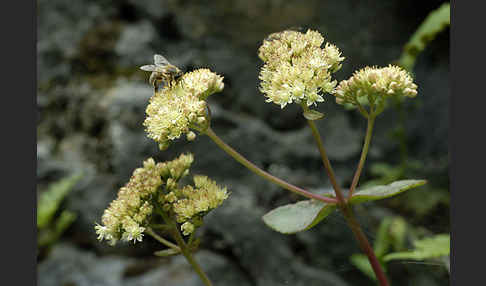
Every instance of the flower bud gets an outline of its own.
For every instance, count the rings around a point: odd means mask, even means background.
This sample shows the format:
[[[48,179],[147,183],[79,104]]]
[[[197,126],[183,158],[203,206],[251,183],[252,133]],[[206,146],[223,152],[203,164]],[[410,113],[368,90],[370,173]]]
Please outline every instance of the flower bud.
[[[387,67],[380,68],[374,67],[367,67],[355,72],[350,79],[341,81],[336,89],[333,93],[338,104],[351,104],[356,105],[364,99],[373,104],[378,104],[383,105],[385,99],[391,96],[400,96],[415,97],[417,94],[417,85],[413,83],[413,80],[408,72],[397,66],[390,65]]]
[[[196,136],[196,134],[192,131],[191,131],[187,133],[187,137],[186,135],[188,141],[192,141],[195,140]]]

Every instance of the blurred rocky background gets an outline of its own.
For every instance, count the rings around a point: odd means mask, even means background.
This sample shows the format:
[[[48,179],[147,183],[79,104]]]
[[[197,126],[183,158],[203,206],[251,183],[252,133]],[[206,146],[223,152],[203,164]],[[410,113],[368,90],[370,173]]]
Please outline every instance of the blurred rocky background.
[[[404,45],[429,12],[439,7],[443,1],[358,1],[236,0],[232,1],[146,0],[109,1],[105,0],[37,0],[37,98],[38,114],[37,137],[37,181],[39,194],[51,183],[80,172],[82,176],[63,202],[61,207],[76,214],[76,219],[55,243],[38,253],[38,286],[151,285],[202,285],[182,257],[158,258],[151,253],[162,248],[148,236],[142,243],[112,247],[97,241],[93,227],[118,190],[145,158],[152,156],[159,161],[174,159],[180,152],[193,151],[196,160],[191,171],[208,175],[231,189],[232,195],[222,206],[207,216],[205,226],[198,231],[202,239],[201,250],[195,255],[216,285],[375,285],[349,261],[349,256],[360,251],[342,217],[337,212],[309,231],[288,236],[273,231],[264,225],[260,216],[278,206],[301,199],[252,174],[203,136],[188,144],[183,138],[164,152],[158,151],[157,145],[146,137],[143,130],[144,110],[153,89],[148,85],[148,75],[137,67],[152,62],[153,53],[160,53],[186,72],[204,66],[224,76],[225,90],[209,98],[213,113],[213,128],[224,140],[261,167],[297,185],[317,191],[330,188],[309,130],[297,106],[291,106],[282,111],[277,105],[266,103],[258,90],[258,74],[261,63],[257,56],[257,49],[266,35],[291,27],[311,28],[319,31],[331,42],[339,47],[346,59],[336,78],[341,80],[349,77],[354,70],[369,65],[386,65],[398,59]],[[435,38],[418,59],[413,73],[420,90],[418,97],[399,106],[392,106],[378,118],[366,169],[360,181],[414,178],[427,178],[428,186],[394,198],[358,207],[356,211],[371,241],[375,239],[380,219],[391,216],[404,216],[412,228],[428,233],[449,233],[448,149],[449,73],[449,35],[447,30]],[[318,109],[327,116],[318,125],[341,185],[348,186],[358,160],[366,124],[357,112],[346,111],[328,96]],[[436,264],[396,263],[387,268],[393,285],[448,285],[448,272]]]

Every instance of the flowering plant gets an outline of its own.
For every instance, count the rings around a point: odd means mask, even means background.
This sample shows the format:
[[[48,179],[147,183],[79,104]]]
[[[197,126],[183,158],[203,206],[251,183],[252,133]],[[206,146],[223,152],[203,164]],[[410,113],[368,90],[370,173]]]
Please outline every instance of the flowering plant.
[[[334,189],[333,193],[322,195],[303,189],[274,176],[252,163],[224,142],[211,128],[211,112],[206,100],[209,95],[223,91],[223,78],[208,69],[200,69],[184,74],[179,78],[167,77],[167,84],[153,95],[147,107],[144,125],[148,137],[157,142],[161,150],[168,149],[170,142],[185,134],[189,142],[195,139],[197,133],[207,136],[232,157],[251,171],[287,190],[309,199],[276,208],[263,216],[264,222],[273,229],[282,233],[289,234],[309,229],[319,223],[336,208],[343,213],[362,250],[366,255],[380,285],[389,285],[386,276],[352,210],[354,204],[386,198],[425,184],[426,180],[402,180],[386,185],[357,190],[359,179],[365,163],[371,140],[375,119],[385,109],[387,100],[392,97],[416,97],[417,87],[409,73],[397,66],[379,67],[366,67],[354,73],[352,77],[339,83],[332,78],[333,73],[340,69],[344,58],[338,48],[325,40],[319,32],[310,30],[304,33],[289,30],[272,34],[264,40],[258,54],[264,64],[260,72],[260,89],[267,101],[279,105],[282,109],[292,102],[300,105],[318,147],[326,173]],[[137,242],[142,240],[144,232],[168,247],[166,251],[158,251],[157,255],[169,255],[181,253],[185,256],[206,285],[213,285],[191,254],[197,244],[194,239],[195,230],[202,225],[204,215],[222,204],[229,195],[227,191],[205,176],[197,175],[193,177],[194,185],[180,186],[180,179],[188,175],[190,166],[194,159],[191,154],[184,154],[175,160],[159,164],[150,158],[145,161],[143,167],[135,170],[131,179],[119,192],[117,200],[113,201],[102,217],[102,225],[95,225],[100,240],[105,239],[113,244],[120,240]],[[347,196],[337,181],[315,121],[322,118],[322,114],[310,108],[324,101],[324,94],[334,96],[336,103],[349,105],[357,109],[367,121],[367,128],[360,159]],[[156,228],[169,229],[177,245],[167,240],[155,232]],[[183,236],[189,236],[187,242]]]

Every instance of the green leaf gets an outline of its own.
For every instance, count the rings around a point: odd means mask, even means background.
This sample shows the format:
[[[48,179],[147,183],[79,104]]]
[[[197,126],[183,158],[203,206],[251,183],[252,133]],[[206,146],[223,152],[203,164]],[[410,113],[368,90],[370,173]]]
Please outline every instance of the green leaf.
[[[49,224],[60,205],[62,201],[65,197],[72,189],[82,176],[79,174],[75,174],[50,185],[46,191],[41,193],[38,200],[37,209],[37,226],[40,230],[44,228]]]
[[[303,116],[308,120],[316,120],[320,119],[324,117],[324,114],[315,110],[309,110],[311,109],[304,111]]]
[[[77,216],[75,213],[67,210],[64,210],[56,221],[55,228],[55,232],[58,238],[59,237],[60,237],[71,224],[76,220]]]
[[[350,258],[351,263],[355,266],[363,273],[370,278],[376,281],[376,277],[373,270],[371,265],[369,262],[368,258],[363,254],[353,254]]]
[[[327,204],[323,202],[314,200],[306,200],[291,204],[285,205],[277,208],[269,212],[262,217],[265,224],[276,231],[286,234],[290,234],[309,229],[318,223],[326,217],[336,208],[336,204]]]
[[[312,200],[306,200],[291,204],[285,205],[277,208],[269,212],[262,217],[265,224],[276,231],[286,234],[291,234],[309,229],[321,221],[326,217],[336,208],[336,204],[327,204],[323,202]],[[359,203],[387,198],[398,194],[412,188],[425,184],[426,180],[404,180],[398,181],[391,184],[383,186],[377,186],[358,191],[351,197],[351,203]]]
[[[424,50],[428,43],[432,41],[436,36],[440,32],[450,25],[450,3],[444,3],[437,9],[431,12],[422,23],[412,36],[408,42],[404,47],[403,53],[397,63],[409,71],[413,69],[417,56]]]
[[[440,234],[434,236],[414,241],[415,249],[411,251],[390,253],[384,256],[383,259],[384,261],[388,261],[400,259],[419,260],[419,261],[428,259],[439,258],[450,254],[450,234]]]
[[[47,246],[56,242],[70,225],[74,222],[77,217],[75,213],[66,210],[61,213],[59,217],[55,222],[55,226],[44,229],[38,237],[38,246],[41,247]]]
[[[374,251],[377,257],[379,258],[385,254],[388,250],[391,244],[391,239],[389,231],[393,219],[390,217],[386,217],[381,223],[378,230],[374,244]]]
[[[389,231],[390,237],[391,237],[393,241],[392,242],[393,248],[398,251],[400,251],[404,249],[405,245],[406,234],[407,228],[407,224],[405,220],[401,217],[398,217],[394,218],[390,226]]]
[[[388,185],[370,187],[362,190],[358,190],[352,197],[350,201],[353,204],[376,200],[384,199],[393,196],[397,195],[403,192],[416,187],[424,185],[428,181],[424,180],[399,180],[401,181],[396,181]]]

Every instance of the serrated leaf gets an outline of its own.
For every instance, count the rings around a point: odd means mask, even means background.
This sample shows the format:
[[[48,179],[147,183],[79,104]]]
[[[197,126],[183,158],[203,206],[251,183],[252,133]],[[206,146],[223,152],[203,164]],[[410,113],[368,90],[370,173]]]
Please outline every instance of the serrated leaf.
[[[434,39],[436,35],[450,25],[450,3],[444,3],[438,8],[430,13],[411,37],[407,44],[404,46],[404,50],[398,62],[403,67],[409,71],[413,69],[417,56],[424,50],[428,43]]]
[[[320,201],[310,200],[306,200],[291,204],[285,205],[277,208],[265,214],[262,218],[265,224],[276,231],[286,234],[290,234],[309,229],[325,218],[336,208],[336,204],[327,204]]]
[[[324,114],[315,110],[309,110],[311,109],[304,111],[303,116],[308,120],[318,120],[324,117]]]
[[[415,249],[411,251],[391,253],[383,257],[383,261],[387,261],[400,259],[419,260],[423,260],[442,257],[450,254],[450,234],[440,234],[434,236],[414,241]]]
[[[388,185],[376,186],[357,191],[352,197],[350,201],[353,204],[376,200],[384,199],[393,196],[397,195],[403,192],[416,187],[424,185],[428,181],[424,180],[399,180],[401,181],[396,181]]]

